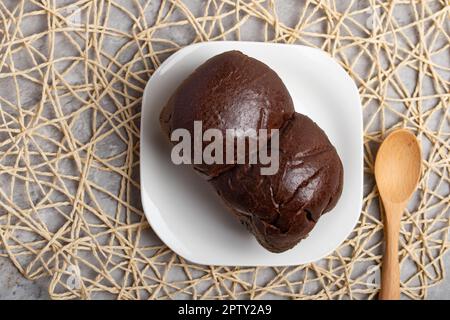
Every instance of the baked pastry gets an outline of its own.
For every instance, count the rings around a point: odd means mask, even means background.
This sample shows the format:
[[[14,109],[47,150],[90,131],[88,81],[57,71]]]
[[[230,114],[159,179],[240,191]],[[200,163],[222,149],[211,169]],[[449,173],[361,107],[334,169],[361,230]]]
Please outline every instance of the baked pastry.
[[[275,175],[261,175],[260,164],[250,164],[238,165],[210,181],[228,206],[264,247],[273,252],[281,252],[291,248],[308,235],[322,214],[332,209],[339,199],[342,189],[343,170],[341,162],[334,148],[323,131],[309,118],[296,112],[293,117],[281,131],[279,149],[279,169]]]
[[[282,81],[276,73],[266,65],[237,51],[230,51],[213,57],[196,69],[179,87],[169,100],[161,114],[161,126],[168,137],[173,130],[182,128],[188,130],[194,138],[194,121],[201,121],[203,131],[210,129],[219,129],[225,138],[226,129],[246,130],[251,129],[279,129],[294,115],[294,106],[290,95]],[[207,178],[218,176],[223,171],[229,169],[230,165],[217,164],[207,165],[203,163],[194,165],[194,169],[205,174]]]
[[[211,58],[194,71],[178,88],[161,112],[160,119],[161,127],[168,138],[175,129],[185,129],[194,134],[194,121],[202,121],[204,131],[211,128],[218,129],[225,134],[226,129],[267,129],[269,133],[279,130],[279,168],[273,175],[262,175],[260,163],[226,164],[215,163],[211,164],[197,163],[192,166],[209,181],[228,207],[255,236],[261,245],[271,252],[282,252],[291,248],[308,235],[322,214],[332,209],[336,204],[341,194],[343,183],[343,168],[340,158],[324,132],[311,119],[294,111],[293,102],[286,87],[276,73],[266,65],[237,51],[229,51]],[[265,143],[269,143],[272,136],[270,135]]]

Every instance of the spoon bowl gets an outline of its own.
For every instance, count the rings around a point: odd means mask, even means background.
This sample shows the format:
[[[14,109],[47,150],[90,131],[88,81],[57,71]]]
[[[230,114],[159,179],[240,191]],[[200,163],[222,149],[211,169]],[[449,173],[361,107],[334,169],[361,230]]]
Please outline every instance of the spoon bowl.
[[[402,129],[395,131],[388,136],[382,144],[378,152],[375,165],[375,175],[379,191],[384,200],[388,200],[395,203],[399,203],[407,201],[415,190],[420,176],[421,166],[421,153],[420,146],[415,136],[407,130]]]
[[[381,287],[379,298],[384,300],[400,298],[400,272],[398,256],[398,247],[401,216],[406,206],[409,199],[416,189],[420,177],[421,167],[421,151],[420,146],[415,136],[409,130],[401,129],[393,132],[388,136],[382,144],[378,152],[375,163],[375,176],[377,184],[384,207],[385,242],[386,246],[381,275]]]

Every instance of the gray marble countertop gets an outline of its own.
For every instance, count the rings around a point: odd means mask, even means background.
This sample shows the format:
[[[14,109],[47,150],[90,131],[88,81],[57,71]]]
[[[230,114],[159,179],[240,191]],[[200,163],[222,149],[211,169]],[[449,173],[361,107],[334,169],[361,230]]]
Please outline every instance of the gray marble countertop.
[[[0,300],[15,299],[23,300],[32,299],[38,299],[40,300],[49,299],[47,288],[49,279],[42,278],[36,281],[31,281],[26,279],[21,275],[10,261],[4,258],[0,258]],[[450,300],[450,277],[447,276],[443,282],[429,289],[427,299]],[[450,270],[450,255],[447,254],[445,263],[447,267],[447,270]]]

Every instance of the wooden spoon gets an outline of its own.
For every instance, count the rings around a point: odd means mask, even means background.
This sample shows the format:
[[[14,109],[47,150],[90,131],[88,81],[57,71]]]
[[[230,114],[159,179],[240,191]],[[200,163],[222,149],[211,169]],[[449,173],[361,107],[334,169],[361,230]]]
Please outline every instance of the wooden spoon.
[[[375,176],[380,194],[385,210],[384,220],[385,226],[385,252],[381,274],[381,289],[379,295],[379,299],[385,300],[400,299],[400,276],[398,252],[400,224],[402,214],[406,206],[409,199],[415,190],[419,180],[421,169],[421,151],[420,146],[415,136],[409,130],[401,129],[393,132],[385,139],[380,148],[377,155],[375,165]]]

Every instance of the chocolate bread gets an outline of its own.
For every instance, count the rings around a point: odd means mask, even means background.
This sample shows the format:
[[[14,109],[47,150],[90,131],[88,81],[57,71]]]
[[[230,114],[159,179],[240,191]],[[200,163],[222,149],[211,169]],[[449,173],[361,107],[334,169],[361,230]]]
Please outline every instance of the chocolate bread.
[[[183,128],[188,130],[193,138],[194,121],[201,121],[203,125],[203,130],[212,129],[220,129],[225,138],[226,129],[244,130],[249,129],[280,129],[288,119],[292,118],[295,111],[291,97],[282,81],[274,71],[258,60],[249,57],[237,51],[230,51],[213,57],[196,69],[180,86],[172,96],[161,114],[161,125],[168,136],[175,129]],[[203,163],[194,165],[195,169],[205,174],[207,178],[216,176],[225,170],[229,169],[230,165],[217,164],[207,165]]]
[[[332,209],[336,204],[341,194],[343,182],[343,168],[339,156],[325,134],[311,119],[294,111],[293,102],[286,87],[276,73],[266,65],[237,51],[229,51],[211,58],[194,71],[178,88],[160,114],[160,123],[164,132],[169,138],[174,129],[183,128],[193,133],[193,121],[202,121],[204,131],[211,128],[218,129],[225,134],[226,129],[256,129],[279,130],[279,169],[274,175],[262,175],[260,169],[264,165],[247,163],[241,164],[194,164],[194,168],[207,178],[228,207],[255,236],[261,245],[273,252],[282,252],[291,248],[308,235],[322,214]]]

